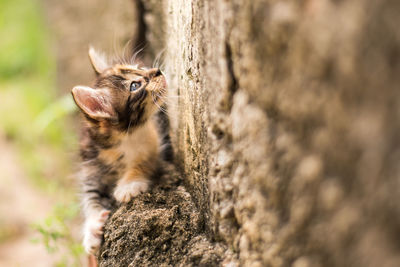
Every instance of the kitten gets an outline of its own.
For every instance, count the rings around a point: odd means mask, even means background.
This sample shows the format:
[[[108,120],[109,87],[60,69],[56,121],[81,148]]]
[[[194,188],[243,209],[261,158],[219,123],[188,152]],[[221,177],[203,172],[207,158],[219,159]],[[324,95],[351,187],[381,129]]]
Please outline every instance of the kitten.
[[[81,138],[80,153],[83,162],[81,172],[83,195],[82,201],[85,220],[83,228],[83,244],[86,251],[91,254],[95,254],[98,250],[102,240],[104,223],[108,217],[112,206],[114,202],[128,202],[134,197],[145,191],[149,188],[151,178],[157,169],[160,156],[160,139],[164,138],[157,131],[156,119],[154,115],[163,102],[166,92],[166,80],[159,69],[143,69],[133,65],[119,64],[110,65],[107,60],[91,48],[89,52],[89,57],[97,76],[94,87],[77,86],[72,89],[72,94],[75,102],[84,115],[84,125]]]

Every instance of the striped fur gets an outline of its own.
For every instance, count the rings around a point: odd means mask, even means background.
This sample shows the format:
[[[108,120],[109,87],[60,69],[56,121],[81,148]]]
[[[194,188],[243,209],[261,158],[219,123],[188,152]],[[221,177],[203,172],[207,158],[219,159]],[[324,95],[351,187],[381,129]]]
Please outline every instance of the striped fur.
[[[170,142],[167,134],[160,135],[158,129],[167,127],[165,117],[162,125],[157,124],[160,116],[154,116],[162,104],[166,90],[165,78],[158,69],[140,69],[133,65],[115,64],[111,65],[91,48],[89,54],[93,67],[97,74],[97,78],[93,88],[80,86],[75,87],[72,91],[75,102],[81,110],[84,118],[80,147],[80,153],[82,164],[80,175],[82,183],[82,200],[85,222],[83,231],[84,237],[84,247],[89,254],[96,254],[101,242],[103,225],[108,216],[109,211],[115,202],[127,202],[140,193],[146,191],[153,175],[157,169],[160,158],[160,149],[162,142]],[[140,88],[134,91],[130,91],[131,82],[141,82]],[[171,151],[163,152],[170,158]]]

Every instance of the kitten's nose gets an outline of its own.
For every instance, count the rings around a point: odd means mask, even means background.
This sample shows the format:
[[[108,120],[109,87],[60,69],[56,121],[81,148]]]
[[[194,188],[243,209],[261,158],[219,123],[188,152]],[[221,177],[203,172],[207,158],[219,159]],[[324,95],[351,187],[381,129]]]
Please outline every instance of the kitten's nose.
[[[155,68],[151,69],[147,72],[149,72],[149,76],[154,77],[156,77],[162,75],[162,72],[159,70],[161,69]]]

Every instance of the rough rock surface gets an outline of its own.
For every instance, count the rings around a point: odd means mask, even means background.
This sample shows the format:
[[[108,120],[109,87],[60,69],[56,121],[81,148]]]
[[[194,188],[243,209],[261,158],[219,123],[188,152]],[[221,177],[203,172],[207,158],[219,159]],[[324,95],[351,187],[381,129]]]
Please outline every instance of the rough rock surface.
[[[211,244],[202,233],[203,221],[189,194],[181,184],[178,174],[171,167],[167,174],[162,177],[161,182],[153,187],[149,192],[141,195],[128,204],[122,205],[110,216],[110,223],[106,224],[104,237],[105,241],[99,254],[100,266],[216,266],[221,262],[224,249],[218,245]]]
[[[171,135],[176,154],[176,162],[185,175],[184,184],[192,197],[204,227],[199,231],[225,253],[219,252],[215,265],[243,266],[292,266],[296,267],[333,266],[400,266],[400,140],[400,30],[400,2],[395,0],[355,0],[339,1],[317,0],[290,1],[276,0],[189,1],[185,0],[143,1],[149,53],[156,56],[161,46],[165,47],[165,71],[169,75]],[[120,207],[117,213],[127,218],[136,212],[133,206]],[[108,252],[114,262],[127,262],[125,254]],[[120,239],[119,246],[134,248],[135,239]],[[152,263],[159,259],[143,252],[140,256]],[[103,250],[115,245],[108,233]],[[162,257],[174,266],[173,258],[167,250]],[[109,232],[118,221],[114,215],[107,226]],[[149,215],[131,219],[136,223],[150,219]],[[119,235],[130,236],[126,227]],[[165,219],[175,211],[171,209],[165,213]],[[144,233],[150,228],[136,229]]]

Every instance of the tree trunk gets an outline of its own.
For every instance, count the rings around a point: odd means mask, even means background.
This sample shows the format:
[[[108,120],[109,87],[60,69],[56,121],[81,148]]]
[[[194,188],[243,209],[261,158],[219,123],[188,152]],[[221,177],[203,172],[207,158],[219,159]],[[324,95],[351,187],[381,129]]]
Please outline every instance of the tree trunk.
[[[172,266],[310,266],[400,266],[400,88],[400,2],[396,0],[350,0],[346,1],[306,0],[301,1],[243,0],[222,1],[154,0],[142,2],[149,59],[164,49],[165,74],[169,77],[171,137],[175,153],[175,161],[182,175],[175,174],[174,185],[158,185],[149,193],[118,209],[107,223],[105,241],[99,258],[100,266],[138,266],[142,264]]]

